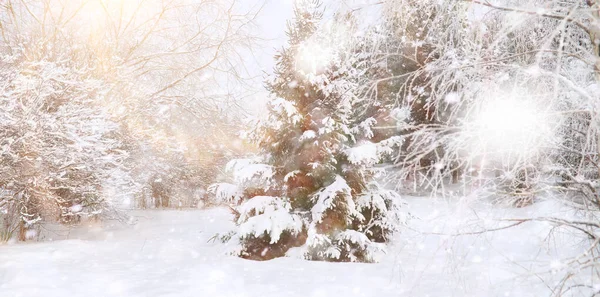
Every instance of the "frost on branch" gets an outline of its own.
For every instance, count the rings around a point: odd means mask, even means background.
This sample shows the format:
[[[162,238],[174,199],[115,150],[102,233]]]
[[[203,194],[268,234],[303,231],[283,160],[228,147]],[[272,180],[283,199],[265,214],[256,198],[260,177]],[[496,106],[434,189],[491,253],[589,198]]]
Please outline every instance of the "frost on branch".
[[[0,75],[3,79],[0,86],[0,113],[2,117],[0,124],[0,187],[2,195],[0,199],[0,209],[19,212],[23,231],[40,220],[57,220],[64,223],[78,222],[82,217],[99,216],[110,207],[111,197],[103,197],[102,188],[119,187],[130,178],[126,171],[120,170],[127,154],[119,149],[121,144],[117,138],[117,125],[111,121],[100,105],[108,86],[86,76],[86,71],[73,69],[66,65],[45,61],[33,62],[21,61],[5,65],[0,70]]]

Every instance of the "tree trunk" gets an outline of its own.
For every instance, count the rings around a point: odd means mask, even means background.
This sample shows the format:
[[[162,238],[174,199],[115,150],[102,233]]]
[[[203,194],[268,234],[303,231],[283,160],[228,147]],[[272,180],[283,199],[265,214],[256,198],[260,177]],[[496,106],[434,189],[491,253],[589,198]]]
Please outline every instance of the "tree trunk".
[[[21,219],[19,223],[19,227],[18,240],[21,241],[26,241],[27,238],[26,237],[27,228],[25,226],[25,222],[22,220]]]

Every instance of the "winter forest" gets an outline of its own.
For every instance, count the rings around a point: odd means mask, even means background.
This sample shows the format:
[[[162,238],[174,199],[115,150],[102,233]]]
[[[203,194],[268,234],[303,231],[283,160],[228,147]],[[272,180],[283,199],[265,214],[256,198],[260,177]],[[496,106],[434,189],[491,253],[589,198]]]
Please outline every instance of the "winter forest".
[[[312,296],[600,296],[600,0],[1,0],[0,5],[0,297],[136,296]]]

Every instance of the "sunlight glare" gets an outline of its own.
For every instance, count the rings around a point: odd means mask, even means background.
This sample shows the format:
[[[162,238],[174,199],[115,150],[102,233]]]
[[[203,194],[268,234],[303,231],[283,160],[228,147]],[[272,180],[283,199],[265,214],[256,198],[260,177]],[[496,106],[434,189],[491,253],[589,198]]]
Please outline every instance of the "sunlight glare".
[[[332,49],[317,42],[310,40],[305,42],[299,46],[298,51],[296,58],[296,69],[306,75],[314,75],[319,73],[325,69],[331,62],[333,58],[334,54]]]
[[[479,152],[483,151],[487,153],[497,153],[504,157],[511,156],[522,158],[529,158],[538,153],[541,147],[547,144],[552,134],[550,122],[548,118],[544,116],[544,109],[525,97],[512,95],[497,96],[482,103],[471,125],[474,130],[476,142],[475,149]]]
[[[76,15],[84,17],[80,21],[81,24],[96,29],[100,29],[107,24],[108,19],[116,19],[127,20],[133,16],[147,11],[150,6],[151,8],[154,4],[150,2],[142,4],[143,0],[93,0],[89,1],[83,2],[81,6],[74,3],[70,6],[74,9],[78,9],[81,11]]]

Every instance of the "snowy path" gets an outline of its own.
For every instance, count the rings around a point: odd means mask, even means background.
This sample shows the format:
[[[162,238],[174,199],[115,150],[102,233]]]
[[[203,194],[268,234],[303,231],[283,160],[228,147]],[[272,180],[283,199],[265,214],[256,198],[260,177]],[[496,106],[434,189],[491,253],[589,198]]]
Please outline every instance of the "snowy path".
[[[120,296],[128,297],[147,296],[229,296],[233,297],[252,296],[315,296],[547,296],[547,286],[534,278],[523,279],[514,277],[526,275],[532,265],[549,265],[553,256],[544,252],[542,247],[548,226],[542,224],[522,226],[506,231],[467,237],[424,235],[411,231],[404,232],[384,262],[377,264],[339,264],[311,262],[288,258],[264,262],[252,262],[224,255],[222,245],[208,241],[216,233],[230,227],[228,211],[221,209],[196,211],[152,211],[136,212],[139,222],[134,226],[109,226],[73,232],[69,237],[74,239],[51,242],[0,246],[0,297],[54,297],[83,296],[89,297]],[[411,228],[439,232],[447,232],[462,226],[473,209],[450,207],[444,202],[437,202],[434,208],[424,199],[414,199],[411,203],[413,213],[422,218],[411,223]],[[537,209],[506,210],[505,216],[517,216],[529,211],[541,211],[537,205]],[[551,212],[560,211],[552,206]]]

